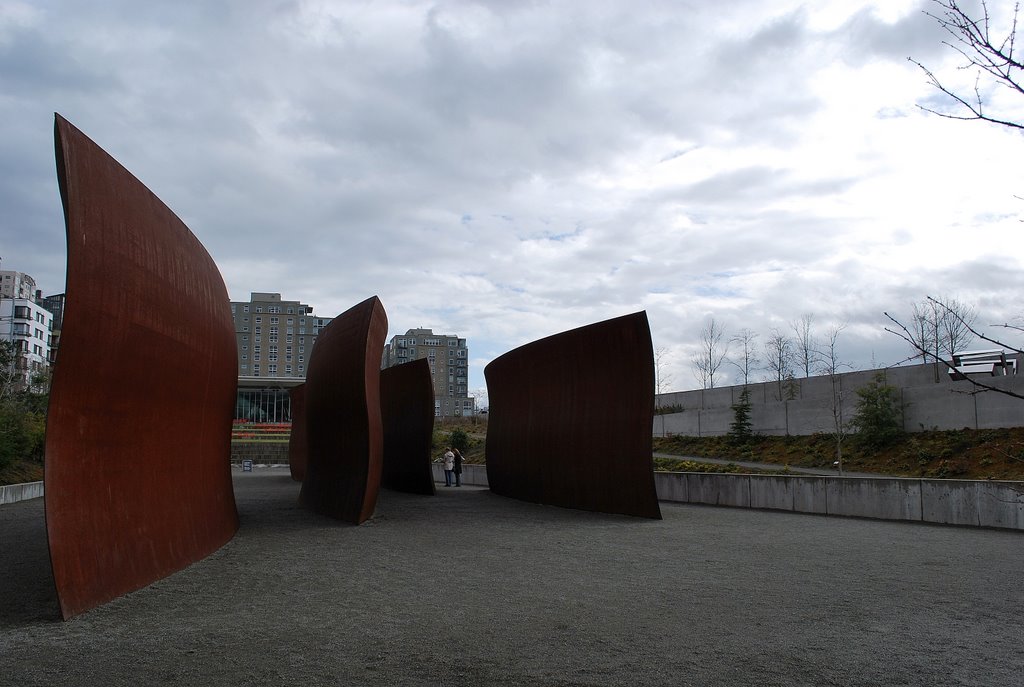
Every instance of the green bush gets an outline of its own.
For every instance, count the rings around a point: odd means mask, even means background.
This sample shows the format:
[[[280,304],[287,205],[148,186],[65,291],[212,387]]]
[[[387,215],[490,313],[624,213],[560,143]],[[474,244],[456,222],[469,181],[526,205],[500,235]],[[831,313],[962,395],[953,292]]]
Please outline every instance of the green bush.
[[[751,409],[750,392],[749,387],[744,387],[736,404],[731,406],[734,413],[734,419],[730,426],[728,435],[734,444],[747,444],[753,437],[751,417]]]
[[[450,433],[448,442],[451,447],[457,449],[461,452],[465,452],[468,448],[469,442],[468,434],[465,431],[455,428]]]
[[[876,449],[890,445],[903,434],[902,409],[898,389],[887,384],[884,373],[878,373],[871,382],[857,391],[856,413],[850,425],[856,433],[857,442],[865,448]]]

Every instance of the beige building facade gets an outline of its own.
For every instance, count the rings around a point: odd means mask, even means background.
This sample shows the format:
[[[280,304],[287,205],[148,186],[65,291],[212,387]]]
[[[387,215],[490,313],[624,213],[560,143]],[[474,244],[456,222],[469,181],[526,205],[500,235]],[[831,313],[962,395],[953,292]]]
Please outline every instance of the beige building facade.
[[[408,329],[406,335],[395,335],[385,346],[382,358],[382,369],[423,358],[427,359],[430,367],[434,392],[435,417],[450,417],[469,416],[475,414],[475,399],[468,395],[468,349],[466,339],[451,334],[434,334],[431,329]]]
[[[248,302],[230,302],[235,329],[238,363],[239,386],[235,415],[236,419],[257,422],[290,422],[291,418],[288,389],[305,382],[306,370],[313,347],[320,332],[333,318],[316,317],[311,306],[297,301],[283,300],[280,293],[252,292]]]

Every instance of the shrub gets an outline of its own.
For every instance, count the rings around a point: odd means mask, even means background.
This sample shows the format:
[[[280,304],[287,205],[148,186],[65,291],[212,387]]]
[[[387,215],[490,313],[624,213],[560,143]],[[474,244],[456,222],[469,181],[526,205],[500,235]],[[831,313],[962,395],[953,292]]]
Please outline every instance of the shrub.
[[[734,413],[734,419],[730,426],[728,435],[733,443],[738,444],[747,444],[753,437],[751,418],[750,419],[751,411],[750,392],[749,387],[744,387],[737,402],[731,406]]]
[[[461,452],[465,452],[468,448],[469,442],[469,438],[467,433],[460,429],[454,429],[450,432],[449,439],[449,445],[453,448],[457,449]]]
[[[858,397],[855,415],[850,425],[856,433],[858,443],[867,448],[876,449],[888,446],[903,434],[902,423],[902,405],[899,399],[899,389],[887,384],[884,373],[875,374],[874,379],[856,392]]]

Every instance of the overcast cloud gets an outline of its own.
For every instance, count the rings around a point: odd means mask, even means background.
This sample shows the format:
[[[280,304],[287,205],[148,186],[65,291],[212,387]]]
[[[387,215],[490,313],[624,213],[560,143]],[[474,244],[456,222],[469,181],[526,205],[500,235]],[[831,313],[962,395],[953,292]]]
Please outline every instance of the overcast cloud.
[[[46,294],[63,290],[66,243],[53,163],[52,116],[58,111],[119,160],[187,223],[219,265],[233,300],[246,300],[250,291],[278,291],[331,317],[374,293],[382,297],[393,335],[420,326],[469,338],[472,388],[483,388],[483,364],[515,346],[579,325],[646,309],[674,389],[698,387],[689,364],[702,324],[712,316],[731,332],[750,327],[762,337],[812,312],[820,334],[844,322],[839,354],[854,369],[896,363],[910,351],[884,328],[883,310],[905,313],[926,294],[952,296],[977,305],[983,322],[1002,322],[1024,314],[1021,248],[1024,138],[1011,130],[930,116],[916,105],[943,106],[910,55],[950,82],[971,85],[921,1],[541,2],[95,2],[0,0],[0,248],[2,267],[31,273]]]

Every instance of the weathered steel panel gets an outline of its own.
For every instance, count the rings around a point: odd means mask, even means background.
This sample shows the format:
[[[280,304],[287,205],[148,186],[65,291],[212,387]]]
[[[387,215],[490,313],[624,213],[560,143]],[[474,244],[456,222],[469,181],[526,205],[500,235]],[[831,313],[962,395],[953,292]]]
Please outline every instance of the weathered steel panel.
[[[430,454],[434,421],[434,399],[429,364],[426,358],[382,370],[380,391],[383,428],[383,461],[382,486],[404,492],[431,495],[436,493],[431,468]]]
[[[485,369],[490,404],[486,448],[488,481],[493,492],[518,499],[585,510],[661,518],[653,475],[651,427],[654,397],[654,362],[647,313],[641,312],[575,329],[522,346],[495,359]]]
[[[304,481],[308,459],[307,430],[305,411],[305,384],[291,388],[289,392],[292,422],[289,443],[289,461],[290,473],[293,480],[300,482]]]
[[[52,380],[46,441],[45,502],[47,531],[58,598],[65,619],[144,586],[204,558],[230,539],[239,526],[230,475],[230,438],[237,377],[235,338],[228,294],[219,271],[199,240],[153,193],[85,135],[58,115],[54,124],[58,180],[66,221],[68,250],[66,292],[60,359]]]
[[[380,362],[387,331],[387,318],[380,300],[375,295],[338,316],[320,333],[309,362],[305,390],[308,460],[300,497],[302,503],[315,512],[358,525],[372,516],[380,487],[383,443],[380,401]]]

